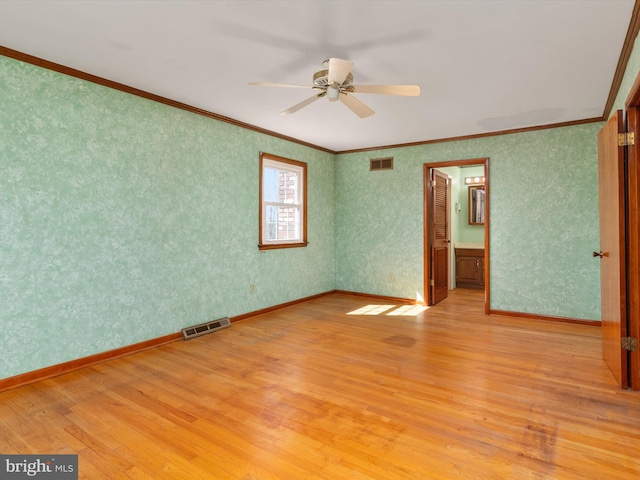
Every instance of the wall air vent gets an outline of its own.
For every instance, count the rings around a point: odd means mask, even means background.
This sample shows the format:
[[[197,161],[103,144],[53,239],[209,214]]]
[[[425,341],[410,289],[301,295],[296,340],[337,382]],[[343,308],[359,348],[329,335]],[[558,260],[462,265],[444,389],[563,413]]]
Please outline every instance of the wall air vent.
[[[393,170],[393,157],[387,157],[385,158],[370,159],[370,171],[385,170]]]
[[[225,317],[220,319],[189,327],[182,329],[183,340],[185,340],[204,335],[222,329],[229,327],[231,324],[229,317]]]

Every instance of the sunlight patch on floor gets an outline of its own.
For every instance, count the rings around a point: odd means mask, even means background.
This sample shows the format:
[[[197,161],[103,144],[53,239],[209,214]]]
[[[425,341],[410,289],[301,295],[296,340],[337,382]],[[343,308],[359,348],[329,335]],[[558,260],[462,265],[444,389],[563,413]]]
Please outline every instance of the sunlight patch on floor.
[[[423,305],[406,305],[398,308],[386,314],[386,315],[397,316],[416,316],[428,309],[428,307]]]
[[[379,315],[392,308],[395,308],[395,305],[380,305],[374,304],[372,305],[368,305],[348,313],[348,315]]]
[[[347,315],[380,315],[384,314],[390,316],[416,316],[428,309],[428,307],[423,305],[405,305],[398,307],[395,305],[387,305],[371,304],[347,313]]]

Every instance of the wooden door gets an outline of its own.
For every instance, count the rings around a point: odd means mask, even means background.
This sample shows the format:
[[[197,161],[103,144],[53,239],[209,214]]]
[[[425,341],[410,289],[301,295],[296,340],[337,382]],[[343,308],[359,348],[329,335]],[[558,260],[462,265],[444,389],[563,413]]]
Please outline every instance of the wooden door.
[[[430,304],[434,305],[448,297],[448,273],[450,230],[448,220],[448,195],[449,183],[448,176],[432,168],[430,181],[431,192],[430,246],[431,269],[430,274]]]
[[[627,147],[626,166],[626,227],[627,317],[627,336],[640,340],[640,107],[640,75],[632,90],[632,94],[627,103],[626,118],[626,130],[634,134],[635,141]],[[640,351],[632,349],[629,353],[629,387],[634,390],[640,390]]]
[[[599,256],[601,272],[601,293],[602,347],[603,357],[619,384],[625,389],[628,385],[628,369],[627,352],[621,346],[621,338],[627,335],[626,315],[625,230],[625,198],[624,147],[618,146],[618,134],[623,132],[623,124],[622,111],[617,111],[609,120],[598,134],[598,172],[600,228],[600,252],[594,252],[594,256]]]

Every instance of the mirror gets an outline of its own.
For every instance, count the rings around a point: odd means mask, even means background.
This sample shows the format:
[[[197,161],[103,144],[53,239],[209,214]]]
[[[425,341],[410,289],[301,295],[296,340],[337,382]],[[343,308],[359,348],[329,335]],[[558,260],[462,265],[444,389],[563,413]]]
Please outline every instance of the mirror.
[[[468,187],[469,223],[471,225],[483,225],[485,222],[485,189],[484,185],[474,185]]]

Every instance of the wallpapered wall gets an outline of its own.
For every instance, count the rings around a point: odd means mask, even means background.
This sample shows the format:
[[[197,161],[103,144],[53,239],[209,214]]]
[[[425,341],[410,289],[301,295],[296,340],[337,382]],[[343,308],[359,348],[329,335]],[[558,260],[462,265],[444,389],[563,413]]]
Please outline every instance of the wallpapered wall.
[[[329,290],[338,289],[411,298],[423,298],[423,163],[490,156],[491,274],[491,309],[596,320],[600,315],[599,266],[590,253],[598,248],[597,135],[601,123],[462,141],[385,150],[382,156],[395,157],[393,172],[368,172],[369,158],[381,156],[379,152],[332,155],[141,99],[0,56],[0,307],[0,379],[178,331],[181,327],[215,318],[240,314]],[[258,151],[306,161],[309,167],[309,247],[265,252],[257,251]],[[640,50],[636,43],[614,108],[621,108],[640,68]]]
[[[233,316],[334,289],[334,164],[332,155],[173,108],[0,56],[0,306],[0,379],[17,374],[179,331],[182,327],[226,316]],[[308,247],[258,252],[258,171],[260,150],[309,163]]]
[[[590,124],[477,139],[384,150],[384,156],[394,156],[394,171],[368,172],[369,159],[380,156],[381,152],[362,152],[338,155],[336,164],[336,289],[414,298],[424,297],[423,260],[423,169],[424,163],[490,157],[490,280],[492,309],[594,320],[600,319],[599,263],[591,256],[599,243],[597,175],[597,133],[602,123]]]

